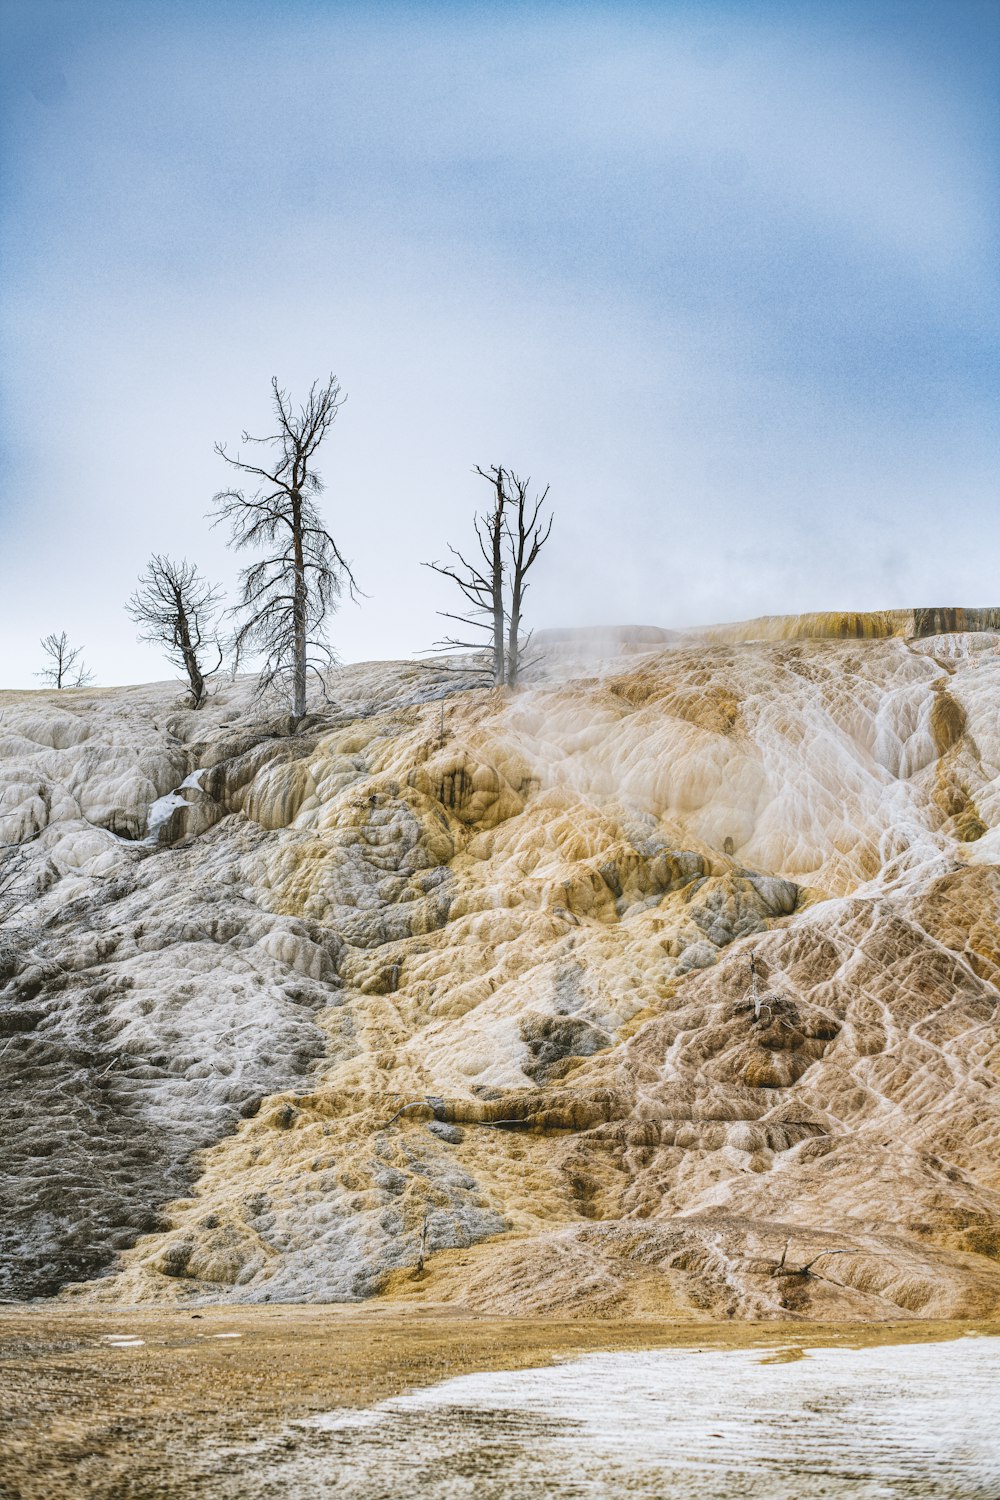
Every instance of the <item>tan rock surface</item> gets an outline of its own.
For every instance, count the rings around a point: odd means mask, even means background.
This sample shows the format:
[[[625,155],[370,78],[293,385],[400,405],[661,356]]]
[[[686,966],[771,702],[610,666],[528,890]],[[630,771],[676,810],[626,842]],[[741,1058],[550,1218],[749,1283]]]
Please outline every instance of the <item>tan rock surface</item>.
[[[339,706],[296,735],[256,720],[241,682],[196,715],[177,708],[172,687],[2,696],[5,842],[37,835],[18,854],[23,905],[8,922],[0,1068],[15,1067],[22,1115],[10,1139],[16,1296],[115,1267],[75,1296],[133,1302],[347,1300],[369,1296],[452,1302],[484,1312],[756,1317],[984,1316],[1000,1304],[1000,989],[1000,636],[989,631],[926,635],[933,611],[842,624],[774,621],[671,642],[601,638],[589,676],[582,641],[553,651],[542,679],[508,699],[440,671],[401,663],[345,669],[331,685]],[[154,842],[142,842],[150,801],[176,791]]]

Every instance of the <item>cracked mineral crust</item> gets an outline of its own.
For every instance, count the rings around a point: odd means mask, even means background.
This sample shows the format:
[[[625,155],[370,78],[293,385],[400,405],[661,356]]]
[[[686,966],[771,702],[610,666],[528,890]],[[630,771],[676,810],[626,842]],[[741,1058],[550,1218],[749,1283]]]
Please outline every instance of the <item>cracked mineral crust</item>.
[[[903,615],[789,618],[694,635],[620,630],[599,646],[576,634],[552,641],[533,681],[511,696],[478,687],[475,674],[402,662],[346,667],[330,678],[331,703],[298,727],[254,703],[250,680],[224,684],[198,713],[182,708],[176,685],[0,694],[0,1048],[2,1179],[0,1294],[133,1302],[431,1300],[488,1312],[753,1317],[973,1317],[1000,1305],[1000,620],[918,610]]]

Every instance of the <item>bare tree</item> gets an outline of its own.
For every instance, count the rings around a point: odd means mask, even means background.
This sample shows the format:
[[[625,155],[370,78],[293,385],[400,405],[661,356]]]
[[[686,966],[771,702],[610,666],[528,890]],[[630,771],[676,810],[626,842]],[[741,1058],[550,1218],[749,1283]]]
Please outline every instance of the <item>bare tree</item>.
[[[206,678],[222,665],[223,651],[212,628],[222,597],[222,589],[210,583],[187,561],[176,562],[166,555],[155,554],[150,560],[125,608],[131,619],[139,626],[138,640],[163,646],[167,660],[187,674],[193,708],[198,709],[206,698]],[[206,672],[203,656],[206,646],[216,649],[219,658]]]
[[[546,525],[540,520],[542,509],[548,497],[548,486],[533,502],[527,498],[531,480],[521,480],[517,475],[509,473],[508,515],[505,519],[505,529],[509,548],[510,564],[507,661],[507,684],[512,688],[517,685],[519,670],[531,636],[522,639],[520,634],[524,593],[527,589],[527,575],[550,536],[554,517],[550,514]]]
[[[49,664],[34,674],[58,689],[70,687],[75,688],[85,686],[93,681],[94,675],[81,659],[83,647],[70,647],[67,634],[64,630],[58,636],[53,632],[41,640],[41,647],[49,659]]]
[[[505,680],[505,625],[503,544],[505,535],[506,475],[501,467],[493,467],[487,473],[477,465],[474,471],[490,483],[494,492],[491,508],[485,515],[475,515],[474,526],[482,561],[469,562],[460,551],[449,544],[448,549],[456,561],[450,564],[434,562],[424,565],[457,584],[470,607],[465,614],[439,611],[443,618],[454,620],[469,628],[485,632],[490,644],[490,671],[495,684],[502,685]],[[467,641],[447,636],[437,644],[437,649],[445,651],[464,650],[483,651],[487,646],[483,640]]]
[[[268,554],[241,572],[242,596],[236,612],[242,617],[235,638],[236,666],[244,655],[263,656],[259,691],[289,683],[295,719],[305,715],[308,672],[316,673],[321,682],[335,658],[326,638],[325,621],[346,584],[353,599],[358,592],[353,573],[319,516],[315,500],[324,487],[313,466],[315,454],[332,425],[343,400],[338,382],[332,374],[324,386],[314,381],[305,404],[296,412],[287,393],[272,379],[273,404],[278,431],[258,439],[244,432],[241,441],[272,449],[270,458],[258,465],[229,455],[224,444],[216,444],[216,452],[232,467],[256,482],[252,494],[233,487],[215,496],[215,523],[228,522],[231,544],[236,550],[264,547]]]
[[[552,531],[552,516],[546,524],[541,513],[548,495],[548,487],[534,500],[529,499],[530,480],[523,480],[502,466],[492,466],[487,472],[477,465],[474,471],[491,484],[495,495],[489,513],[475,516],[474,524],[482,561],[469,561],[463,553],[448,545],[455,562],[445,564],[436,562],[425,565],[458,585],[470,608],[463,614],[441,611],[442,616],[485,633],[489,641],[489,670],[496,685],[516,686],[530,637],[521,634],[524,595],[528,586],[527,575]],[[435,645],[441,651],[484,650],[485,642],[446,637]]]

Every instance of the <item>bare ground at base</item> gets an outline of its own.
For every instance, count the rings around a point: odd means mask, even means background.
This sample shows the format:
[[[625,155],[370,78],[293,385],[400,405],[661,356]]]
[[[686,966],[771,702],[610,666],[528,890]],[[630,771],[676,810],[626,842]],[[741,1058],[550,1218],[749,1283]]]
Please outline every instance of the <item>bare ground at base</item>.
[[[230,1447],[263,1439],[277,1440],[287,1423],[339,1407],[366,1407],[404,1391],[470,1372],[544,1365],[559,1357],[596,1350],[757,1347],[783,1360],[809,1345],[863,1346],[953,1339],[969,1332],[1000,1335],[1000,1323],[914,1320],[865,1323],[618,1321],[462,1317],[451,1308],[403,1309],[384,1303],[364,1306],[293,1306],[183,1309],[58,1309],[41,1305],[0,1310],[0,1494],[7,1500],[70,1500],[84,1496],[115,1500],[149,1500],[217,1494],[223,1475],[232,1484]],[[109,1345],[107,1335],[129,1335],[145,1343],[125,1348]]]

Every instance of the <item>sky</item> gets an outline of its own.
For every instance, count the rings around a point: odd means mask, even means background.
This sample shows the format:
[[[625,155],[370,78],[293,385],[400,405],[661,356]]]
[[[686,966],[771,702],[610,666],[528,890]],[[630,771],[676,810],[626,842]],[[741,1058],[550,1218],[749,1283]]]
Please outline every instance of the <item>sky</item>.
[[[188,557],[233,594],[239,563],[205,517],[228,476],[212,445],[271,430],[270,377],[299,397],[333,371],[348,397],[319,456],[325,519],[367,596],[330,620],[330,640],[345,662],[420,653],[447,628],[434,612],[455,607],[447,583],[420,565],[467,541],[487,491],[472,466],[502,463],[549,487],[556,523],[526,601],[529,625],[696,624],[810,610],[1000,604],[1000,234],[1000,0],[661,0],[655,3],[353,3],[325,0],[0,0],[2,383],[0,398],[0,687],[37,687],[41,635],[65,629],[103,685],[171,676],[156,648],[139,644],[123,606],[151,552]]]

